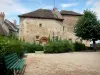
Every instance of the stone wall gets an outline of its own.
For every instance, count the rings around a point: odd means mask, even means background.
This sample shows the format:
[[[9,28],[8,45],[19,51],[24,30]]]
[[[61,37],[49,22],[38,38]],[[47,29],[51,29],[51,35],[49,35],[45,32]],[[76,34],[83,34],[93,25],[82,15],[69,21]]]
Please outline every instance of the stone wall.
[[[79,38],[75,36],[74,29],[74,25],[75,25],[77,21],[79,16],[63,16],[64,20],[63,22],[61,21],[49,19],[43,19],[29,18],[20,18],[20,23],[19,38],[26,41],[26,42],[30,42],[39,41],[39,39],[41,39],[43,37],[49,37],[49,35],[51,39],[53,36],[58,36],[58,38],[66,39],[68,40],[72,40],[74,42],[78,40],[78,41],[80,40],[76,38]],[[88,44],[90,43],[84,40],[84,42],[86,45],[90,45]],[[37,36],[38,38],[38,39],[36,38]]]
[[[73,42],[78,41],[80,41],[80,39],[78,39],[77,35],[76,37],[74,31],[74,27],[77,22],[78,18],[82,16],[75,16],[67,15],[63,15],[64,20],[63,23],[65,27],[65,31],[66,29],[64,36],[66,38],[69,40],[72,40]],[[90,42],[86,40],[82,40],[84,41],[82,42],[88,46],[90,45]]]
[[[75,34],[74,31],[74,26],[76,23],[79,16],[72,16],[68,15],[70,16],[66,15],[63,15],[64,20],[63,23],[65,27],[65,31],[66,29],[64,36],[64,37],[68,39],[72,39],[72,41],[74,41],[78,38],[73,34]]]
[[[34,42],[32,41],[39,40],[37,39],[36,38],[36,36],[39,36],[39,39],[41,38],[43,37],[47,37],[51,36],[49,37],[58,36],[60,38],[62,35],[63,37],[63,23],[60,21],[48,19],[41,19],[27,18],[21,18],[20,21],[21,21],[20,24],[20,39],[22,39],[26,41],[27,42]]]

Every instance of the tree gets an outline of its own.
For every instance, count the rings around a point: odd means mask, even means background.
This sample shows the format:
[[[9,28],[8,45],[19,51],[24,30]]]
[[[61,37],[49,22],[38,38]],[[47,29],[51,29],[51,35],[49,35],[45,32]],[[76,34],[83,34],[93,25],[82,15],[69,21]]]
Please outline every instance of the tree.
[[[80,17],[74,28],[74,31],[76,35],[77,36],[85,40],[92,40],[93,42],[94,49],[96,49],[96,45],[95,41],[100,39],[100,21],[98,20],[96,15],[95,12],[89,10],[85,10],[84,13],[84,15]]]

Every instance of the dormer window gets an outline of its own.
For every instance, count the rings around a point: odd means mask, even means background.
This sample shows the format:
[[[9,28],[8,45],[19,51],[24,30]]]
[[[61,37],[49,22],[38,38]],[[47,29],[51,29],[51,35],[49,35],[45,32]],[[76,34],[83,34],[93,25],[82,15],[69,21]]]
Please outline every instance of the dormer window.
[[[40,22],[39,27],[42,27],[42,24]]]

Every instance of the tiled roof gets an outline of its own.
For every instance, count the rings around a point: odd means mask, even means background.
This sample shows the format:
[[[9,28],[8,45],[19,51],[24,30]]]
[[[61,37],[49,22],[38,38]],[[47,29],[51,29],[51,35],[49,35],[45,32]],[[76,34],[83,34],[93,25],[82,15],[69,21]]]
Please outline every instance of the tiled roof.
[[[61,13],[61,15],[68,15],[77,16],[81,16],[84,15],[73,11],[69,11],[63,10],[59,13]]]
[[[21,17],[26,17],[33,18],[37,18],[50,19],[63,20],[62,18],[56,17],[58,16],[51,11],[53,10],[43,9],[40,9],[36,10],[32,12],[31,12],[24,14],[18,16]]]
[[[4,23],[7,24],[8,28],[11,30],[16,32],[18,29],[16,26],[17,25],[15,25],[11,22],[9,20],[5,19]]]

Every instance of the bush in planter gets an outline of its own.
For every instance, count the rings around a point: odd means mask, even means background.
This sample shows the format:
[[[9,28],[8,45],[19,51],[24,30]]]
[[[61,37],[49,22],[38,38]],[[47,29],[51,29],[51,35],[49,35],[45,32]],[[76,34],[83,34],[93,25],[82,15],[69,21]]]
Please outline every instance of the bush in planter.
[[[73,46],[73,44],[66,40],[61,41],[60,39],[60,41],[52,42],[51,42],[46,45],[45,45],[44,49],[45,48],[44,52],[47,53],[59,53],[70,52],[74,51]]]
[[[80,42],[76,42],[75,41],[74,46],[75,51],[81,51],[86,49],[86,48],[85,44],[79,43]]]

